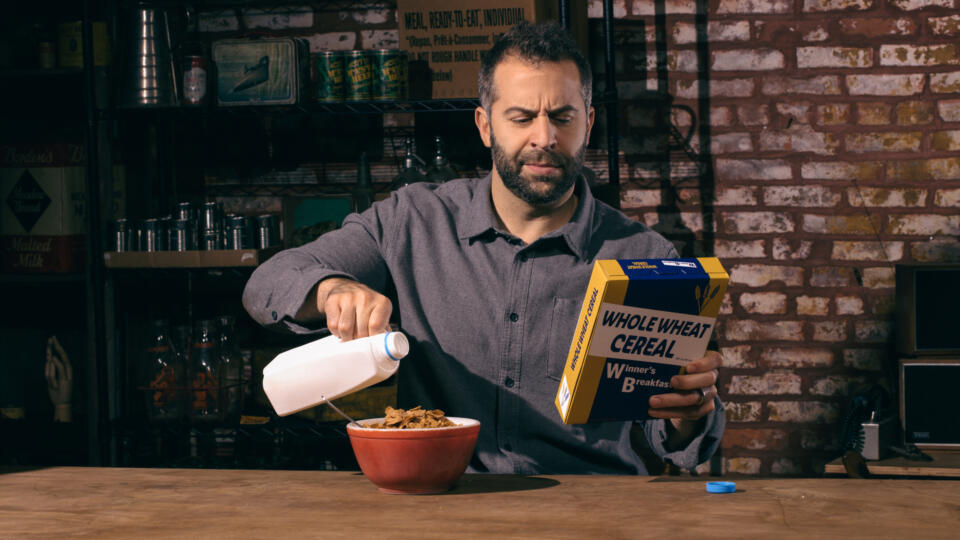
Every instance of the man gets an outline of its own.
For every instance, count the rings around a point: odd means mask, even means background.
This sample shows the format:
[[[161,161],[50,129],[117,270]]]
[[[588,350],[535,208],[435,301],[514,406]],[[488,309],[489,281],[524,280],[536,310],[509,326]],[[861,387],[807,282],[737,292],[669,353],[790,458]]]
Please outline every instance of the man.
[[[480,419],[482,428],[470,470],[500,473],[647,473],[630,443],[631,428],[643,432],[653,452],[680,467],[691,468],[707,459],[718,446],[725,422],[715,386],[720,357],[715,351],[689,364],[688,373],[673,379],[674,392],[650,398],[650,413],[657,419],[641,423],[610,422],[565,426],[553,402],[592,266],[595,259],[677,257],[676,249],[660,235],[593,198],[580,170],[593,119],[590,67],[569,35],[556,24],[534,25],[522,23],[501,37],[484,60],[479,79],[481,107],[474,114],[482,142],[492,150],[494,169],[485,179],[462,179],[439,185],[415,184],[399,190],[361,214],[348,216],[342,227],[306,245],[277,254],[255,271],[244,292],[244,306],[260,324],[300,333],[317,330],[323,323],[344,340],[384,332],[393,319],[412,340],[411,354],[402,362],[398,376],[400,407],[442,408],[450,415]]]

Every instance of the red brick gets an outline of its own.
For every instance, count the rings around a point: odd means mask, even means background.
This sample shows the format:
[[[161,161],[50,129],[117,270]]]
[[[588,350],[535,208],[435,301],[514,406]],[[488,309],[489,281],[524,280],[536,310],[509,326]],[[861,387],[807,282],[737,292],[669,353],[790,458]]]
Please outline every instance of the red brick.
[[[620,192],[621,208],[655,207],[659,205],[661,201],[661,192],[659,188],[654,189],[625,189]]]
[[[934,132],[932,136],[931,145],[932,149],[939,151],[955,151],[960,150],[960,130],[951,130],[947,131],[942,131]]]
[[[864,74],[862,75],[846,75],[845,80],[851,96],[869,95],[880,96],[900,96],[913,95],[922,93],[925,86],[926,78],[925,74],[906,74],[902,75],[882,74]]]
[[[853,281],[853,270],[849,267],[841,267],[817,266],[812,268],[812,273],[810,279],[810,285],[814,287],[841,287],[850,285]]]
[[[727,340],[736,341],[803,341],[803,323],[798,321],[787,321],[761,322],[750,320],[727,320],[724,325],[724,335]]]
[[[723,448],[742,448],[750,450],[781,450],[785,448],[787,444],[787,432],[777,429],[727,429],[723,435],[722,444]]]
[[[888,318],[892,318],[895,313],[896,307],[896,301],[894,295],[888,295],[886,296],[874,297],[872,300],[871,312],[873,315]]]
[[[864,313],[864,303],[863,298],[854,296],[846,296],[840,295],[835,298],[836,311],[837,315],[860,315]]]
[[[792,171],[788,161],[773,159],[763,160],[759,159],[749,160],[716,159],[716,173],[718,179],[738,181],[747,180],[784,180],[792,178]]]
[[[750,187],[739,186],[737,187],[724,187],[717,190],[715,204],[717,206],[753,206],[757,204],[756,188]]]
[[[937,17],[929,17],[927,20],[934,35],[948,37],[955,37],[960,36],[960,15],[949,15],[951,16]]]
[[[800,260],[807,259],[810,255],[812,247],[812,242],[807,240],[792,240],[784,238],[774,238],[772,247],[773,257],[776,260]]]
[[[847,124],[850,120],[850,104],[832,103],[834,104],[817,105],[817,124],[830,126]]]
[[[665,0],[664,5],[664,13],[669,15],[674,14],[696,14],[696,4],[695,0]],[[651,16],[655,14],[655,4],[653,0],[633,0],[631,13],[635,16]]]
[[[709,91],[709,97],[749,97],[753,95],[755,87],[755,82],[751,79],[715,79],[711,78],[708,85]],[[678,80],[676,84],[676,98],[683,99],[699,99],[699,80]]]
[[[893,329],[893,325],[892,321],[865,321],[859,320],[854,322],[854,331],[857,342],[862,343],[885,343],[890,341]]]
[[[851,179],[870,180],[877,178],[882,170],[882,165],[873,160],[864,162],[806,162],[801,167],[801,175],[803,179],[824,180],[847,180]]]
[[[793,4],[790,0],[720,0],[717,14],[786,14],[792,12]]]
[[[923,262],[960,261],[960,242],[950,239],[934,239],[934,240],[923,242],[912,242],[910,249],[911,255],[915,261]]]
[[[822,12],[866,10],[874,6],[874,0],[803,0],[803,12]]]
[[[887,36],[899,36],[912,35],[916,34],[917,28],[916,22],[911,19],[907,18],[892,19],[888,18],[850,18],[841,20],[840,24],[844,35],[851,36],[862,36],[868,38],[873,38]]]
[[[883,267],[879,268],[867,268],[863,270],[862,275],[863,286],[869,289],[887,289],[895,287],[895,276],[893,268]]]
[[[759,458],[751,457],[738,457],[734,458],[725,459],[723,474],[756,475],[760,473],[762,462]],[[727,0],[730,1],[743,1],[741,0]],[[779,2],[784,0],[775,0]]]
[[[894,152],[919,151],[922,137],[922,132],[879,132],[877,133],[862,133],[847,135],[845,139],[846,147],[848,151],[860,153],[873,152]]]
[[[927,190],[923,189],[907,188],[898,189],[866,187],[850,188],[846,192],[851,206],[858,207],[922,207],[926,205],[927,195]]]
[[[960,100],[939,100],[937,103],[939,115],[946,122],[960,122]]]
[[[929,7],[945,7],[950,8],[954,7],[954,0],[890,0],[889,4],[903,11],[913,11],[923,9]]]
[[[770,119],[767,105],[763,104],[761,105],[742,105],[738,107],[738,116],[740,123],[746,126],[757,126],[769,124]]]
[[[835,153],[840,143],[837,137],[833,134],[816,131],[808,125],[798,124],[794,128],[781,131],[761,131],[760,136],[760,148],[764,151],[779,151],[808,152],[823,155],[831,155]]]
[[[813,340],[820,342],[841,342],[847,339],[846,329],[844,321],[816,321],[812,323],[813,333]]]
[[[838,77],[828,75],[803,78],[796,78],[777,76],[766,77],[762,83],[762,94],[772,96],[806,94],[821,95],[839,95],[841,91]]]
[[[857,104],[857,123],[861,125],[885,125],[890,124],[891,106],[885,103],[872,103],[862,102]]]
[[[936,191],[934,202],[935,205],[941,207],[960,208],[960,189],[941,189]]]
[[[714,51],[713,56],[712,69],[716,71],[753,71],[782,69],[785,64],[784,56],[780,51],[772,49],[738,49]]]
[[[841,201],[841,195],[829,187],[812,185],[810,186],[772,186],[763,188],[763,201],[766,206],[816,207],[834,207]]]
[[[902,259],[904,244],[898,241],[887,241],[882,243],[878,241],[834,241],[831,256],[832,260],[853,261],[897,261]]]
[[[803,124],[809,124],[812,105],[809,101],[792,101],[788,102],[778,102],[776,105],[778,115],[787,120],[786,127],[795,122]]]
[[[843,362],[844,366],[858,370],[869,371],[881,371],[887,356],[884,351],[877,349],[845,349],[843,352]]]
[[[740,375],[733,376],[727,388],[727,394],[734,395],[785,395],[801,393],[801,377],[790,371],[770,371],[760,376]]]
[[[931,91],[935,93],[960,93],[960,71],[954,71],[954,72],[930,74],[930,83]]]
[[[750,26],[749,21],[743,20],[741,21],[711,21],[707,23],[707,41],[712,42],[747,41],[750,39]],[[697,30],[694,24],[687,22],[678,22],[673,27],[673,33],[674,42],[678,44],[692,44],[697,43]]]
[[[893,180],[944,180],[960,179],[960,158],[942,158],[936,159],[901,161],[892,161],[887,164],[887,171],[888,179]]]
[[[872,50],[868,48],[840,47],[829,47],[811,46],[797,48],[797,66],[802,69],[807,68],[867,68],[873,66],[873,59]]]
[[[933,120],[932,103],[921,101],[905,101],[897,104],[896,111],[897,124],[902,125],[913,125],[928,124]]]
[[[711,139],[711,150],[714,155],[723,154],[753,151],[753,145],[750,133],[723,133],[714,135]],[[699,150],[699,144],[693,147]]]
[[[880,65],[887,66],[927,66],[956,65],[958,61],[958,51],[955,45],[951,44],[941,45],[928,45],[916,46],[900,44],[901,45],[881,45],[880,50]]]
[[[725,404],[727,422],[758,422],[761,418],[762,404],[759,402],[729,402]]]
[[[835,214],[823,215],[805,214],[803,218],[802,230],[808,232],[824,234],[861,235],[874,235],[881,230],[881,216],[851,215]]]
[[[739,345],[735,346],[721,347],[720,350],[723,360],[723,368],[755,368],[757,365],[756,361],[750,358],[750,352],[752,348],[750,345]]]
[[[796,297],[797,311],[797,315],[825,316],[829,314],[830,299],[825,297],[814,297],[804,295]]]
[[[812,423],[835,423],[839,417],[839,409],[837,404],[813,401],[774,401],[767,404],[769,411],[769,420],[776,422]]]
[[[819,368],[833,366],[835,354],[828,348],[812,348],[772,347],[761,350],[760,363],[761,367],[786,368]]]
[[[840,375],[831,375],[814,381],[809,390],[810,395],[823,396],[848,396],[860,390],[864,390],[868,380],[863,377],[855,377]]]
[[[772,282],[782,282],[788,286],[801,286],[803,282],[803,268],[799,266],[781,266],[749,264],[743,264],[730,267],[730,284],[740,284],[752,287],[763,287]]]
[[[793,232],[795,227],[792,219],[787,213],[767,212],[724,212],[721,219],[722,229],[725,233],[738,234],[765,233],[774,233]]]
[[[740,241],[720,239],[716,241],[715,250],[715,255],[721,259],[738,258],[762,258],[766,257],[765,248],[765,241],[761,239],[748,241]]]
[[[952,236],[960,235],[960,215],[895,215],[890,217],[888,228],[889,234],[918,235],[948,235]]]
[[[786,314],[786,294],[775,292],[745,293],[739,295],[739,303],[747,313],[754,314]]]

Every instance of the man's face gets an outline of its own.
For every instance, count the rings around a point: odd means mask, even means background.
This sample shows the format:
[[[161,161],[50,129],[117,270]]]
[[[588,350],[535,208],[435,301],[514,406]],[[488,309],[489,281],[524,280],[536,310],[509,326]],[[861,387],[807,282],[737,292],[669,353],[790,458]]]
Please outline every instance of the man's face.
[[[581,91],[579,73],[573,61],[545,62],[535,65],[514,56],[508,56],[495,69],[493,79],[495,99],[488,112],[478,108],[477,124],[485,144],[491,148],[496,173],[513,195],[533,206],[549,205],[562,199],[571,192],[582,167],[585,149],[593,119],[593,110],[586,111]]]

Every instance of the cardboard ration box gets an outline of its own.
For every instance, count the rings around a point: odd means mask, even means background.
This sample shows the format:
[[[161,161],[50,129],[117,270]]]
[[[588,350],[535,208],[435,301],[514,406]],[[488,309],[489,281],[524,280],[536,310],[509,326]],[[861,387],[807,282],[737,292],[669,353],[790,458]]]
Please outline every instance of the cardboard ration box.
[[[212,56],[216,66],[217,104],[223,106],[278,105],[296,104],[305,96],[310,82],[309,43],[303,38],[273,38],[254,40],[216,40],[212,46]]]
[[[672,391],[669,380],[682,372],[684,365],[703,356],[712,334],[729,278],[717,258],[689,258],[684,259],[643,259],[599,260],[595,262],[561,378],[555,402],[564,423],[577,424],[592,421],[639,420],[648,419],[649,398],[653,395]]]
[[[83,145],[74,144],[0,146],[0,272],[15,273],[67,273],[84,271],[85,260],[86,201]],[[118,216],[123,214],[123,167],[114,165],[113,213]]]
[[[496,39],[521,21],[541,22],[560,19],[557,0],[491,0],[481,3],[470,0],[397,0],[400,48],[407,51],[409,61],[427,61],[431,79],[432,97],[436,99],[477,98],[477,79],[483,55],[491,48]],[[586,56],[587,1],[570,2],[571,30]],[[411,87],[417,86],[420,82],[410,80]]]

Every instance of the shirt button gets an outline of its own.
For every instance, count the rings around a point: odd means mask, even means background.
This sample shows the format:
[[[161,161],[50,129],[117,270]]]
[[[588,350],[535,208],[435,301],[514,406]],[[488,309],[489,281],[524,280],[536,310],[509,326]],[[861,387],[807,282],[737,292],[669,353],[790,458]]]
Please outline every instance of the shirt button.
[[[513,379],[509,377],[507,377],[504,381],[504,385],[508,388],[512,388],[515,384]]]
[[[517,322],[519,318],[518,314],[514,312],[509,315],[510,322]]]

